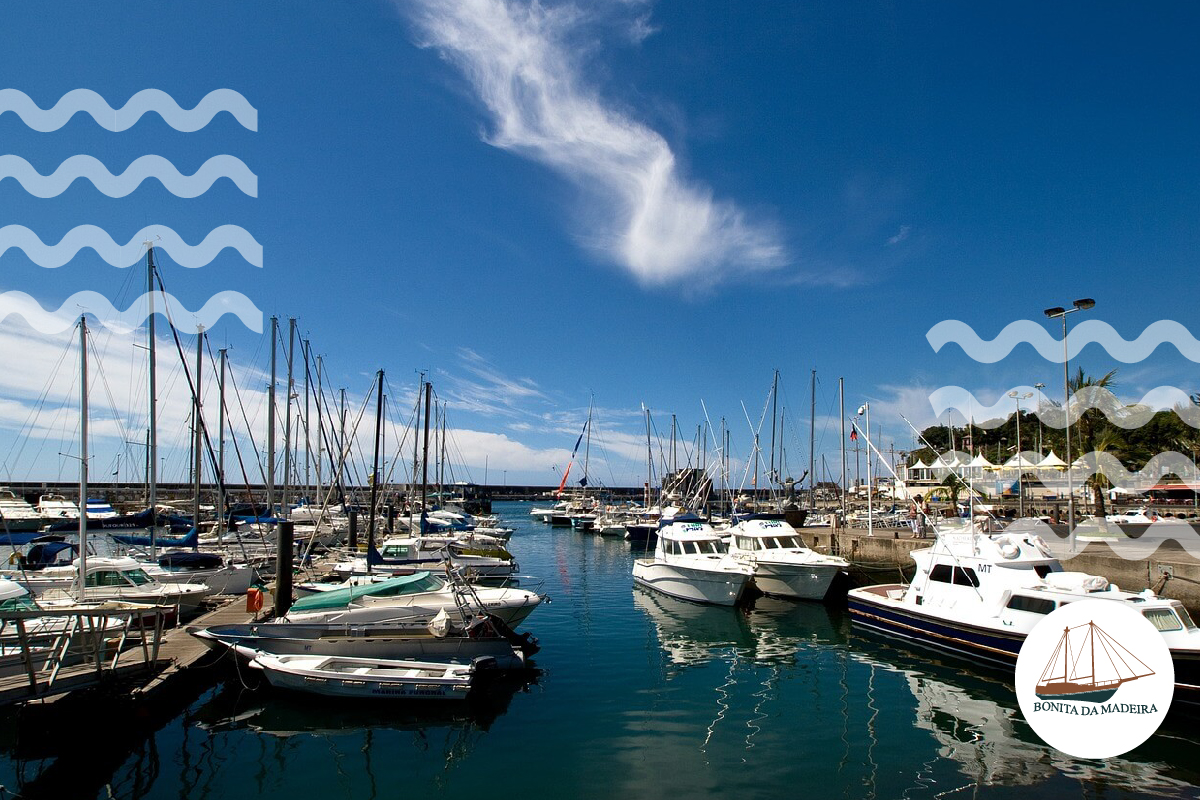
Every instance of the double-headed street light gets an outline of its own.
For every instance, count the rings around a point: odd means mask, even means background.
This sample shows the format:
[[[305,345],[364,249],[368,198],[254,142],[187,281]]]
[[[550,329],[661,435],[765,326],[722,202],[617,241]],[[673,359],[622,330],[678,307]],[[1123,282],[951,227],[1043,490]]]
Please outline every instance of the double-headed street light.
[[[1090,309],[1095,306],[1095,300],[1090,298],[1074,300],[1072,308],[1055,307],[1046,309],[1044,313],[1050,319],[1061,318],[1063,333],[1064,395],[1065,428],[1066,440],[1065,447],[1068,483],[1068,513],[1069,535],[1072,551],[1074,550],[1075,533],[1073,471],[1070,444],[1070,404],[1067,329],[1066,317],[1070,313]]]
[[[1018,471],[1017,485],[1018,491],[1018,513],[1020,517],[1024,517],[1023,494],[1023,467],[1022,463],[1023,459],[1021,445],[1020,422],[1020,400],[1032,398],[1033,394],[1028,392],[1022,394],[1014,390],[1008,393],[1008,396],[1016,400],[1017,465]]]

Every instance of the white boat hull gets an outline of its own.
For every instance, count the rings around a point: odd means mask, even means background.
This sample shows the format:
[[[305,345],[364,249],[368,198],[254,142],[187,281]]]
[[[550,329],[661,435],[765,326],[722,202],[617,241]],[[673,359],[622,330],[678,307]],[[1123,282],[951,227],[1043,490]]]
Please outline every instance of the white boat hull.
[[[767,595],[806,600],[823,600],[840,569],[837,565],[812,565],[777,563],[765,563],[759,560],[755,567],[754,582],[757,589]]]
[[[748,573],[702,570],[684,566],[670,564],[652,559],[637,559],[633,567],[633,576],[635,583],[676,598],[694,602],[725,606],[733,606],[740,600],[750,577]]]
[[[437,665],[432,663],[314,656],[274,656],[259,654],[251,662],[251,666],[263,670],[269,683],[275,687],[332,696],[381,699],[464,700],[472,687],[473,675],[471,667],[460,665]]]

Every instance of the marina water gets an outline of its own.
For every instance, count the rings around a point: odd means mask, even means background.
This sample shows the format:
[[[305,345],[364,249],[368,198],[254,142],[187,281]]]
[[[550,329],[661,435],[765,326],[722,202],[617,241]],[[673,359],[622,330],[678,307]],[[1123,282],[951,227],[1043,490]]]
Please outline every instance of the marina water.
[[[1019,715],[1009,675],[854,630],[840,607],[760,598],[748,609],[697,606],[634,588],[630,573],[635,551],[629,543],[532,522],[527,503],[495,503],[494,511],[516,529],[511,546],[524,574],[539,576],[553,602],[538,609],[523,626],[541,640],[536,681],[495,684],[468,706],[346,702],[270,691],[259,674],[222,664],[212,668],[216,682],[170,719],[120,720],[122,705],[30,742],[10,710],[0,726],[0,797],[54,791],[70,797],[172,798],[285,797],[297,800],[400,797],[573,798],[650,797],[995,798],[1197,797],[1200,780],[1200,737],[1186,720],[1171,720],[1145,745],[1117,760],[1091,762],[1068,758],[1041,744]],[[138,732],[112,737],[112,727]]]

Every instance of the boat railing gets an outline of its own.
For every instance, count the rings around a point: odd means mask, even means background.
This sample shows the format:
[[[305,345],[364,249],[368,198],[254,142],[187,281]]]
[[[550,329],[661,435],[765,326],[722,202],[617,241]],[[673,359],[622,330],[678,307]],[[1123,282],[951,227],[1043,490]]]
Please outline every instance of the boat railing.
[[[177,614],[176,606],[130,605],[122,608],[0,610],[0,640],[8,664],[0,672],[0,703],[45,696],[63,688],[82,688],[130,671],[141,669],[151,672],[157,663],[167,621]],[[31,627],[28,623],[36,619],[40,625]],[[44,631],[47,621],[54,631]]]

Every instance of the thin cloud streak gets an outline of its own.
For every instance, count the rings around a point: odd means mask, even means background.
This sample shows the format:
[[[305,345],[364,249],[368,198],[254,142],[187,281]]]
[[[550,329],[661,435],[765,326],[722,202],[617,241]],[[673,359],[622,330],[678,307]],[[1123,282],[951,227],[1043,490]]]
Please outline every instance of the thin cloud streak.
[[[575,5],[528,4],[507,0],[394,0],[399,8],[410,11],[425,46],[433,48],[463,71],[491,116],[493,128],[487,142],[545,165],[580,187],[589,207],[580,214],[598,226],[580,238],[648,286],[682,283],[707,286],[745,274],[781,267],[788,259],[778,233],[769,223],[752,220],[732,202],[715,199],[708,186],[686,179],[669,144],[660,134],[605,103],[582,76],[572,39],[589,17]]]

